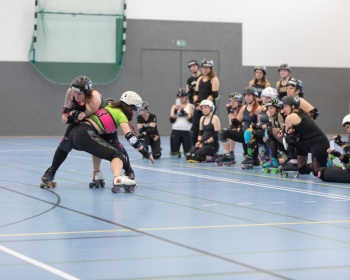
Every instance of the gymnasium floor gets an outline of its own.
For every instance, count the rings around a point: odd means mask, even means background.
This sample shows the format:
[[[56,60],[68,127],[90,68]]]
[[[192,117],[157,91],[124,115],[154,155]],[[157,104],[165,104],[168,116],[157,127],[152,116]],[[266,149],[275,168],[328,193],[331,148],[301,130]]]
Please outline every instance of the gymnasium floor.
[[[162,137],[163,157],[152,166],[149,161],[141,159],[141,155],[126,143],[138,183],[138,188],[135,193],[125,193],[115,194],[111,192],[112,178],[108,162],[103,162],[102,169],[106,177],[106,187],[102,189],[89,189],[92,167],[90,155],[74,150],[56,174],[57,187],[53,189],[40,189],[39,184],[42,175],[50,163],[60,138],[0,138],[0,279],[195,279],[350,279],[350,184],[326,184],[311,175],[302,175],[298,178],[283,178],[276,174],[264,174],[260,167],[250,170],[242,170],[240,165],[219,167],[212,163],[190,164],[184,159],[169,159],[169,137]],[[237,145],[236,154],[238,163],[242,160],[242,149]]]

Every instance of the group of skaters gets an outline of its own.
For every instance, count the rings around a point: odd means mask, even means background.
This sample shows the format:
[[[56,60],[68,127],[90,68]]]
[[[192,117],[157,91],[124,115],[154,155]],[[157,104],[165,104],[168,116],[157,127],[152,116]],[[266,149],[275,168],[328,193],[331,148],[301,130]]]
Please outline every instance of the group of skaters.
[[[245,158],[242,162],[242,168],[251,168],[262,165],[265,170],[277,170],[286,176],[291,172],[295,175],[312,173],[323,181],[350,183],[350,138],[345,142],[338,134],[331,140],[342,148],[342,153],[330,147],[330,141],[318,126],[315,121],[319,113],[317,108],[304,99],[302,81],[291,77],[291,68],[287,63],[279,66],[280,79],[274,89],[266,78],[266,67],[258,66],[254,68],[254,77],[242,93],[236,92],[231,93],[226,104],[229,126],[222,129],[220,120],[216,113],[216,102],[219,98],[219,80],[214,70],[214,62],[209,59],[205,59],[200,63],[193,59],[187,64],[192,76],[187,80],[186,87],[178,90],[176,102],[170,109],[170,122],[172,126],[170,141],[171,158],[181,158],[181,145],[188,163],[207,162],[216,162],[220,165],[235,163],[235,147],[237,142],[242,144]],[[117,129],[120,127],[128,143],[140,152],[143,157],[152,161],[161,157],[161,144],[156,115],[149,111],[149,104],[133,91],[124,92],[118,100],[109,99],[105,100],[100,93],[93,88],[91,79],[83,75],[75,78],[66,92],[62,114],[62,122],[67,124],[67,129],[55,152],[51,165],[42,176],[41,188],[55,186],[54,178],[57,171],[72,149],[84,151],[92,155],[93,177],[90,187],[104,187],[104,177],[100,169],[102,159],[109,161],[114,178],[112,192],[119,192],[122,187],[127,192],[133,192],[136,187],[135,174],[131,166],[127,151],[118,139]],[[342,124],[350,136],[350,113],[344,117]],[[137,114],[137,133],[131,123],[135,111]],[[332,164],[330,159],[340,158],[341,166]],[[218,154],[221,141],[224,154]],[[311,154],[311,162],[308,163],[308,154]]]
[[[287,64],[281,64],[278,70],[280,78],[275,87],[272,87],[266,76],[266,66],[258,66],[254,67],[254,76],[242,93],[234,92],[230,94],[226,105],[229,127],[221,129],[220,119],[215,115],[216,107],[216,102],[219,97],[219,80],[213,68],[214,64],[212,60],[205,59],[199,64],[196,60],[192,60],[187,64],[192,75],[187,81],[186,88],[180,89],[177,94],[179,102],[171,107],[170,120],[172,124],[171,143],[171,157],[176,158],[181,156],[180,147],[182,143],[186,158],[189,163],[205,162],[213,162],[230,165],[236,161],[234,150],[237,142],[243,145],[244,159],[241,164],[243,169],[249,169],[261,165],[265,172],[275,171],[287,177],[291,172],[295,178],[301,174],[312,174],[324,181],[350,183],[350,168],[349,164],[350,148],[349,140],[344,143],[339,135],[333,137],[333,141],[343,149],[343,153],[330,148],[330,141],[319,127],[315,121],[319,114],[318,110],[304,98],[302,81],[291,76],[291,67]],[[342,124],[350,135],[350,114],[345,116]],[[224,154],[218,154],[220,141]],[[338,157],[342,165],[332,163]],[[311,162],[307,161],[311,153]]]

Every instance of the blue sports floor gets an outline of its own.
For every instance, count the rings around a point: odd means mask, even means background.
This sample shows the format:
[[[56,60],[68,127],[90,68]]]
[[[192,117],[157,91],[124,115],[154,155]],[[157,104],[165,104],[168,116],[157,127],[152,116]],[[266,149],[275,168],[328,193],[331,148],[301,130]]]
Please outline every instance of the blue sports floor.
[[[350,185],[324,183],[311,175],[302,175],[298,178],[283,178],[276,174],[264,174],[260,167],[250,170],[242,170],[240,164],[220,167],[212,163],[190,164],[184,158],[172,160],[169,156],[169,137],[162,137],[163,157],[152,166],[149,160],[141,160],[141,155],[126,143],[138,183],[138,188],[135,193],[111,193],[112,178],[108,162],[103,162],[102,169],[107,179],[105,189],[88,188],[92,171],[91,155],[73,150],[56,175],[57,188],[51,189],[40,189],[39,184],[42,175],[50,163],[60,138],[0,138],[0,279],[6,279],[217,279],[333,279],[350,279]],[[242,161],[242,150],[238,144],[236,151],[237,161]]]

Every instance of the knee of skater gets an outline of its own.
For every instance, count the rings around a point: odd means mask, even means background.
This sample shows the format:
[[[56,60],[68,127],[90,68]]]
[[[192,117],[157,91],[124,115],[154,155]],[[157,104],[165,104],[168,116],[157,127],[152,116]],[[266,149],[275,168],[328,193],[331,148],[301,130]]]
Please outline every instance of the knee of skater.
[[[154,159],[159,159],[161,157],[161,153],[154,153],[152,154]]]

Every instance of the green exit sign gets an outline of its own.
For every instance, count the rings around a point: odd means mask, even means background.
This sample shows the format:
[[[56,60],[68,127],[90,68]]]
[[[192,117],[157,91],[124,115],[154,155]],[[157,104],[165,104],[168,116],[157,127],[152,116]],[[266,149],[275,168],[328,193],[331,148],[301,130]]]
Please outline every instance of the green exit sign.
[[[186,41],[184,40],[178,40],[176,41],[177,45],[178,46],[182,46],[180,47],[186,46]]]

